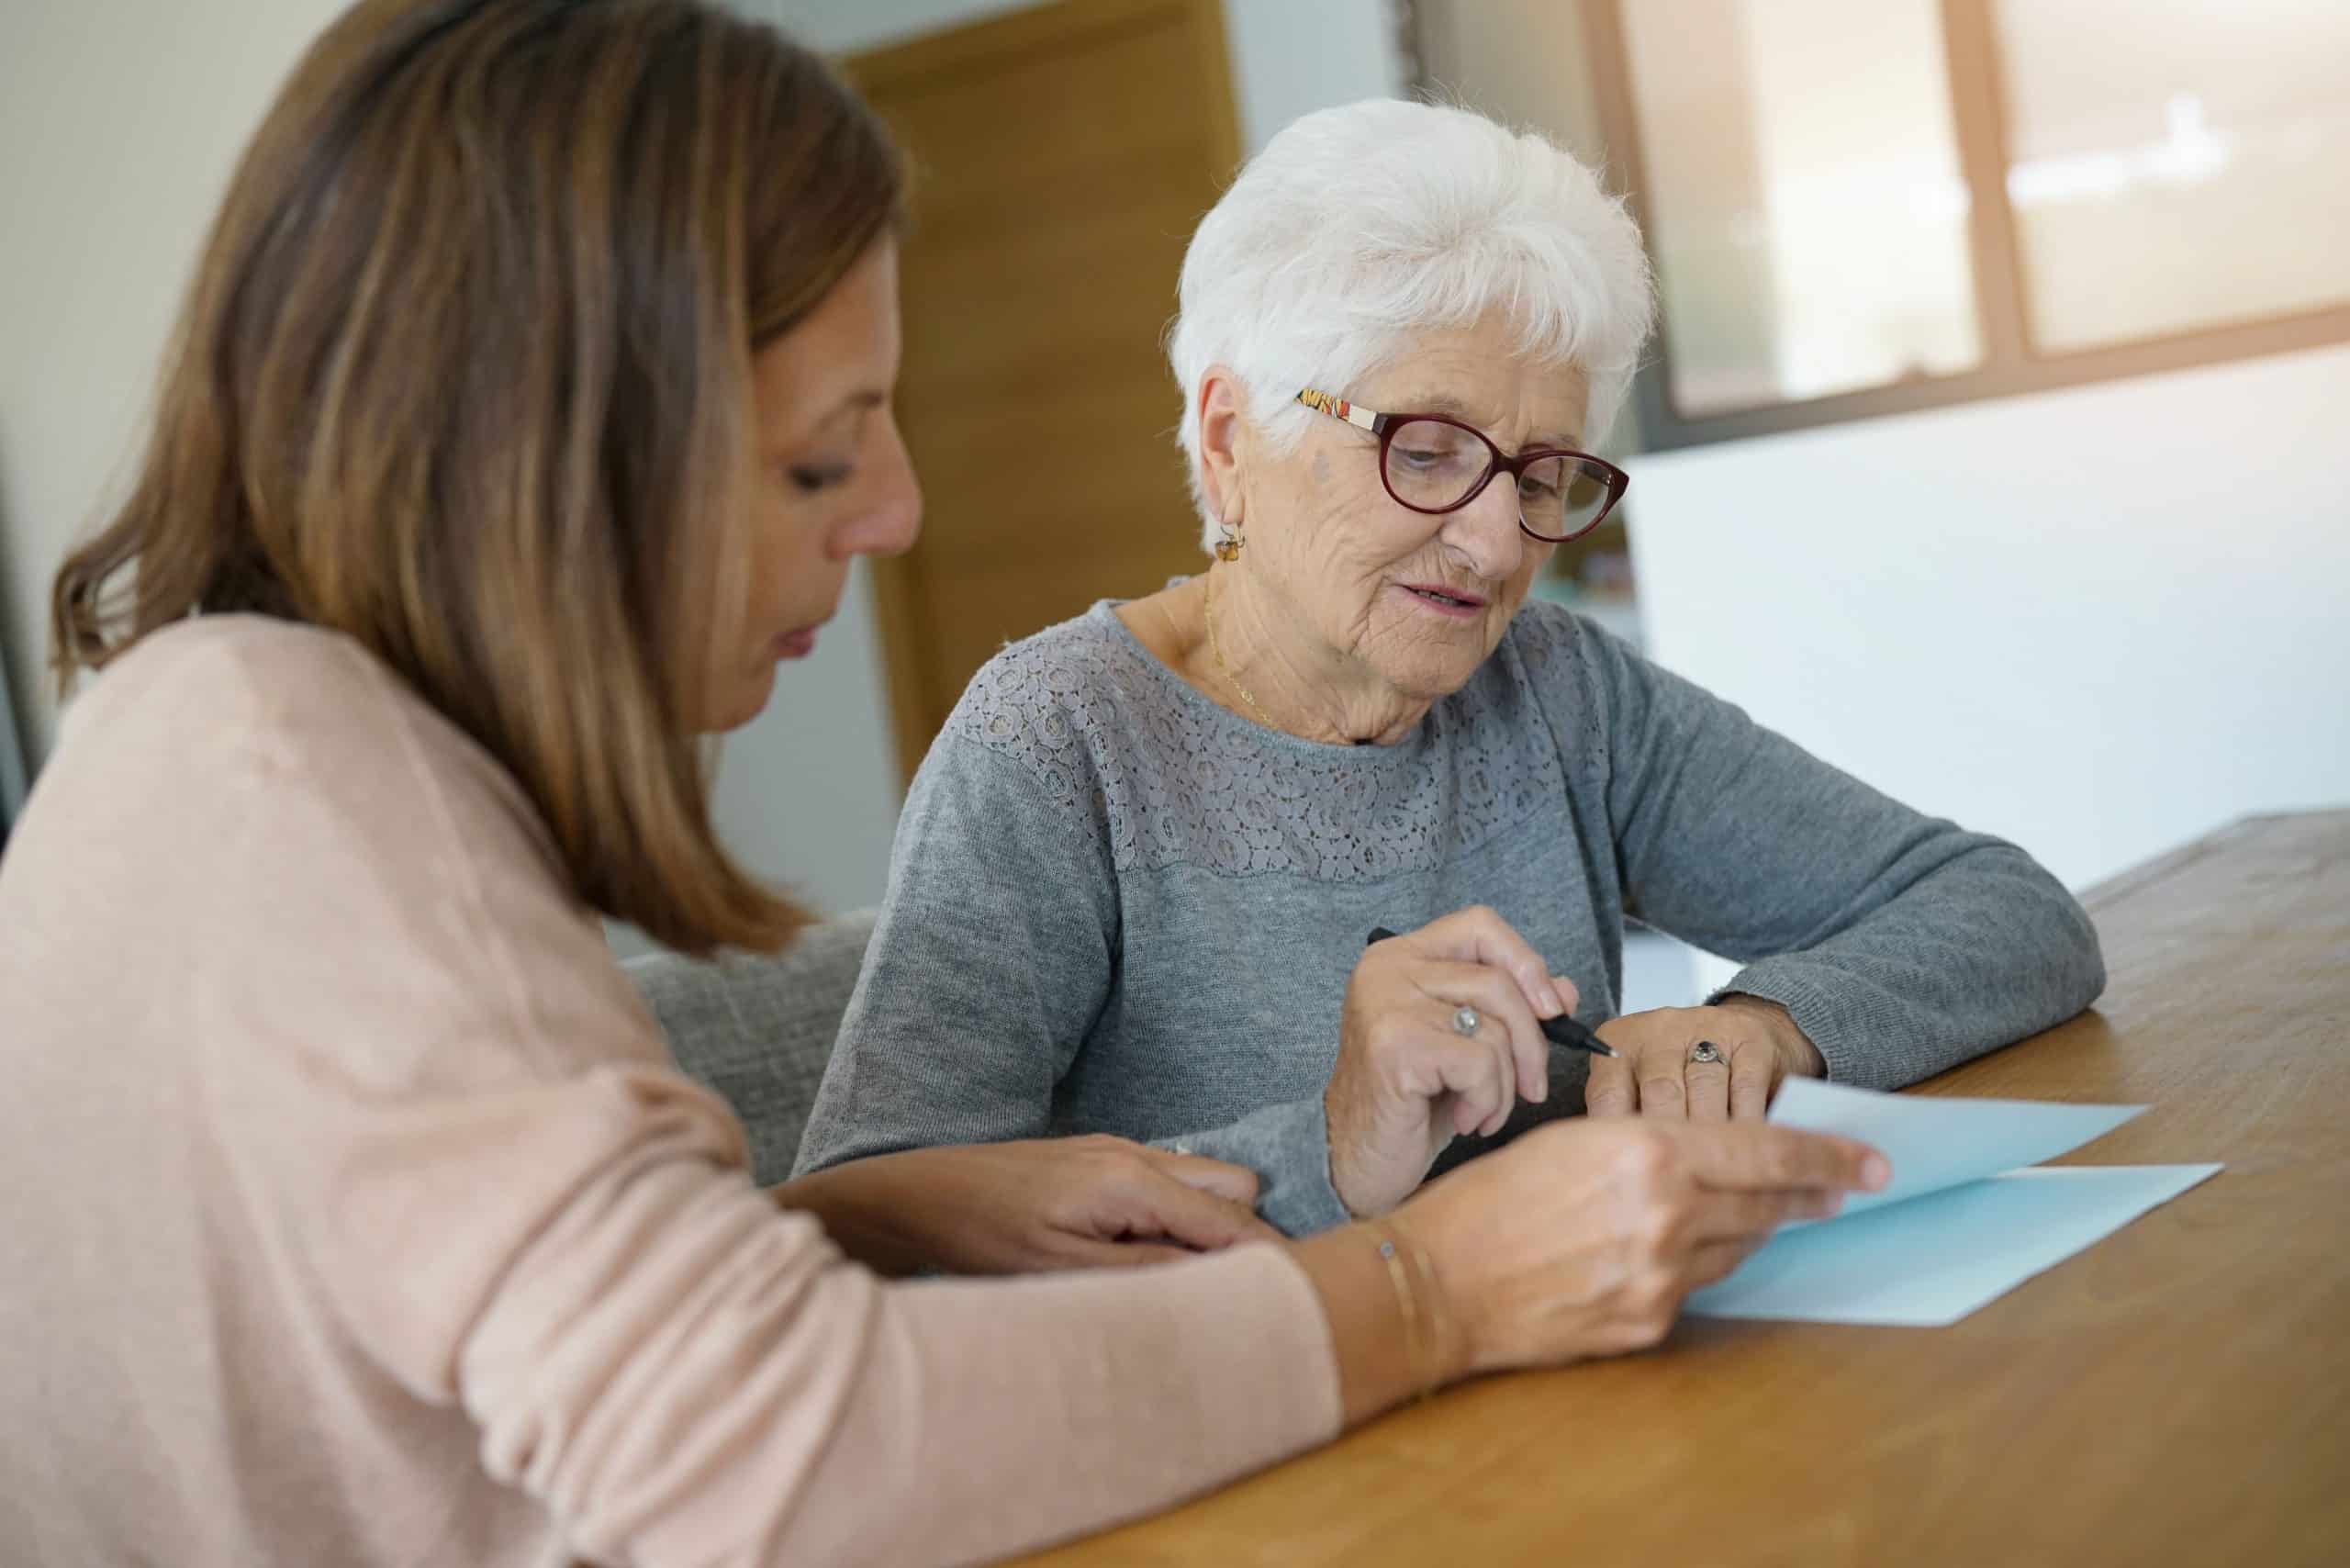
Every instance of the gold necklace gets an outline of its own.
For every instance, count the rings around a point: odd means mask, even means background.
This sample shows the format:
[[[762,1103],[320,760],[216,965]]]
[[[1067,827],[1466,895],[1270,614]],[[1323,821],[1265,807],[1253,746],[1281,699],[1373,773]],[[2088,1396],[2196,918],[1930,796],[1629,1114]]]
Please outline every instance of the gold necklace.
[[[1266,728],[1279,731],[1280,727],[1270,719],[1247,688],[1241,684],[1228,666],[1221,650],[1214,612],[1214,577],[1212,571],[1207,574],[1203,596],[1203,611],[1212,655],[1219,674],[1240,697],[1257,721]]]

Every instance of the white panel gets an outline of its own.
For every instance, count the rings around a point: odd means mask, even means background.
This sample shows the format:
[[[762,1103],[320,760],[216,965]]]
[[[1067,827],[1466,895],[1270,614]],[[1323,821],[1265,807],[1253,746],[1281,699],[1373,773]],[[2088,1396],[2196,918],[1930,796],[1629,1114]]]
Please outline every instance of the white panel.
[[[1292,119],[1314,110],[1370,97],[1396,95],[1404,90],[1404,66],[1397,50],[1396,22],[1386,0],[1225,0],[1228,41],[1233,57],[1243,150],[1253,152]]]
[[[71,543],[101,515],[130,470],[165,340],[197,251],[236,158],[284,74],[310,39],[342,7],[336,0],[245,0],[233,6],[191,6],[162,0],[76,0],[72,4],[10,4],[0,54],[0,624],[33,764],[49,752],[56,721],[45,671],[49,584]]]
[[[2020,841],[2071,885],[2087,884],[2244,813],[2350,801],[2350,442],[2341,439],[2340,411],[2350,405],[2350,346],[1642,457],[1632,463],[1635,558],[1651,654],[1860,777],[1914,805]]]

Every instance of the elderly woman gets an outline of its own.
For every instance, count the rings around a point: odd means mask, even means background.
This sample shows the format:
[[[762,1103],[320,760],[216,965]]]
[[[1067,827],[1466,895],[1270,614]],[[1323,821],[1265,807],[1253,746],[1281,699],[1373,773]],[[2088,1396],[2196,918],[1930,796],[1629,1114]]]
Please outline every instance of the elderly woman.
[[[1627,476],[1589,451],[1622,399],[1651,318],[1638,232],[1584,167],[1550,144],[1458,109],[1379,100],[1305,117],[1273,140],[1200,226],[1184,265],[1170,357],[1185,399],[1181,435],[1214,561],[1203,574],[1133,602],[1107,603],[1006,649],[976,677],[914,781],[874,944],[804,1144],[803,1170],[917,1146],[1098,1130],[1225,1159],[1259,1172],[1261,1213],[1292,1234],[1390,1209],[1430,1172],[1535,1121],[1573,1114],[1751,1119],[1787,1072],[1893,1088],[2040,1029],[2087,1005],[2104,983],[2096,936],[2078,904],[2022,851],[1892,801],[1527,589],[1555,545],[1595,527],[1623,497]],[[1632,918],[1747,964],[1707,1005],[1617,1016],[1624,931]],[[1613,1059],[1550,1049],[1537,1022],[1570,1009],[1616,1048]],[[1376,926],[1410,934],[1365,948]]]

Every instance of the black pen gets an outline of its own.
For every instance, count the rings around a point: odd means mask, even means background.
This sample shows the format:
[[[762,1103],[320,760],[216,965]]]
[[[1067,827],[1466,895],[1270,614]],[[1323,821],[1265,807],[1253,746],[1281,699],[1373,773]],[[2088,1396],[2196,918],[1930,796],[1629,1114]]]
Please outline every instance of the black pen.
[[[1556,1017],[1537,1020],[1545,1037],[1555,1044],[1613,1058],[1617,1053],[1571,1015],[1563,1013]],[[1373,928],[1368,935],[1366,946],[1392,937],[1396,934],[1382,926]]]

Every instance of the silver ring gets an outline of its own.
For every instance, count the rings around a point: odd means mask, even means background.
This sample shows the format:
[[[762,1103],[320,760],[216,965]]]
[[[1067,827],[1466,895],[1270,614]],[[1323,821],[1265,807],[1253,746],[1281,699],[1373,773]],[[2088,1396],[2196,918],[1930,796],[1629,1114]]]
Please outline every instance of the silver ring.
[[[1481,1024],[1481,1015],[1474,1007],[1464,1004],[1458,1008],[1453,1016],[1452,1025],[1456,1032],[1464,1036],[1474,1036]]]
[[[1690,1058],[1692,1062],[1708,1064],[1719,1063],[1725,1059],[1714,1043],[1708,1040],[1700,1040],[1692,1049]]]

